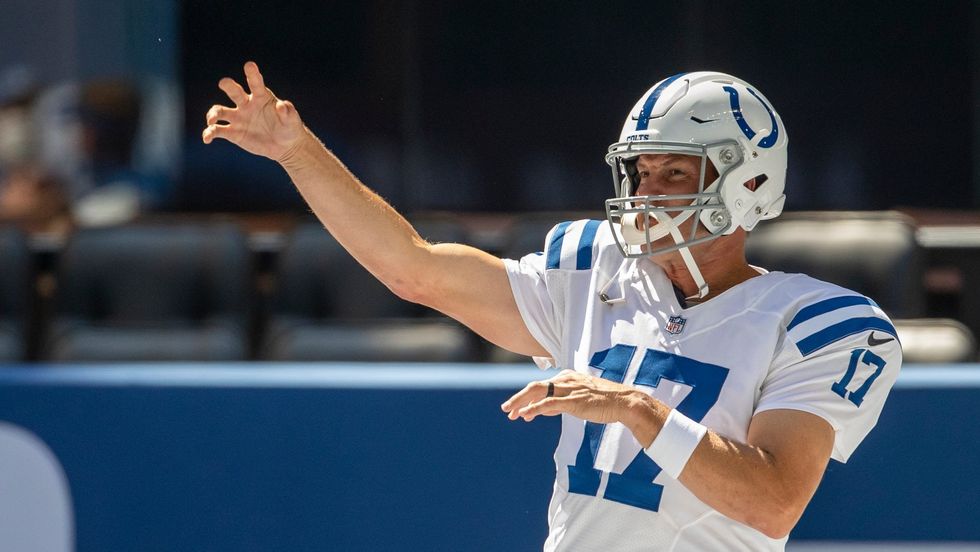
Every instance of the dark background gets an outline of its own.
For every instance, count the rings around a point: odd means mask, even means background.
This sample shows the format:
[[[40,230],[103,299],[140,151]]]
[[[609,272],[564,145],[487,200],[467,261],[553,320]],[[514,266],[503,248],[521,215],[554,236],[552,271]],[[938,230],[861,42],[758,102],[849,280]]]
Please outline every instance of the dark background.
[[[762,89],[784,118],[791,139],[787,205],[792,209],[976,208],[978,201],[974,179],[978,80],[977,4],[966,0],[942,3],[800,2],[636,2],[308,2],[182,2],[179,7],[179,72],[185,94],[187,162],[178,205],[192,210],[303,208],[299,199],[278,167],[223,145],[205,149],[197,143],[207,107],[224,99],[215,82],[224,75],[242,78],[241,63],[251,58],[259,63],[272,90],[295,103],[309,126],[372,186],[403,210],[440,209],[492,211],[558,209],[598,209],[613,190],[603,156],[632,104],[651,84],[675,72],[708,69],[736,74]]]

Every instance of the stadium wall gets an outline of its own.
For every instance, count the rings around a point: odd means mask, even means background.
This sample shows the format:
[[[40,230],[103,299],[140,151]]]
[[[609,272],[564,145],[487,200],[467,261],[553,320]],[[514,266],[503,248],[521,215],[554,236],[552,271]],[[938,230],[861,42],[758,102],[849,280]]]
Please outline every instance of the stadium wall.
[[[334,364],[328,365],[257,364],[193,366],[156,365],[0,367],[0,421],[38,437],[65,471],[76,550],[235,550],[539,550],[546,533],[546,510],[554,474],[552,455],[560,431],[557,419],[510,423],[498,405],[525,382],[547,375],[527,366]],[[911,366],[903,372],[878,425],[847,465],[833,463],[791,540],[876,541],[980,541],[980,479],[975,476],[980,455],[980,431],[973,420],[980,397],[980,367]],[[31,500],[30,493],[0,493],[0,511],[22,511]],[[0,447],[0,466],[10,466],[3,456],[11,451]],[[19,478],[9,470],[0,480]]]

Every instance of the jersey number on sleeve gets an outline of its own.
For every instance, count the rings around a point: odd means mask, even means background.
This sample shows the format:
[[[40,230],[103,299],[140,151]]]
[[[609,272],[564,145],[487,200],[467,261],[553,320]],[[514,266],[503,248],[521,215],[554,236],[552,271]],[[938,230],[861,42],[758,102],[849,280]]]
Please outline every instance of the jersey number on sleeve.
[[[633,384],[657,388],[662,379],[690,386],[691,390],[675,409],[699,423],[717,401],[728,374],[727,368],[660,351],[646,349]],[[624,504],[652,511],[658,511],[663,487],[652,482],[663,470],[641,450],[621,474],[610,473],[603,498]],[[569,492],[597,497],[601,480],[601,471],[594,468],[595,460],[605,427],[602,423],[586,422],[584,437],[573,466],[568,466],[569,480]],[[629,366],[637,350],[635,346],[617,345],[609,349],[594,353],[589,366],[600,370],[602,379],[623,383]]]
[[[886,364],[885,360],[868,349],[856,349],[852,352],[848,367],[842,379],[834,384],[831,388],[838,395],[851,401],[855,406],[860,407],[866,394],[874,382],[881,374]],[[876,369],[857,390],[849,392],[846,388],[850,383],[856,372],[858,366],[859,358],[862,364],[876,367]]]

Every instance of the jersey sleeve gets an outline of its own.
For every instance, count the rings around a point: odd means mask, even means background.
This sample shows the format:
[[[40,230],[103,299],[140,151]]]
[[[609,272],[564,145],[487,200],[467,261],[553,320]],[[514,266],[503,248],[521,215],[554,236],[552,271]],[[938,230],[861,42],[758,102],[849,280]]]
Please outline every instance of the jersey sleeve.
[[[834,428],[835,436],[832,458],[845,462],[877,422],[888,394],[898,376],[902,361],[902,352],[895,328],[881,309],[866,297],[855,295],[834,297],[814,302],[800,309],[788,324],[773,364],[763,383],[755,413],[778,409],[800,410],[822,417]]]
[[[565,336],[566,299],[571,292],[571,286],[582,282],[581,276],[587,276],[595,261],[596,250],[595,246],[597,233],[601,223],[596,220],[579,220],[559,223],[546,234],[543,252],[529,254],[518,260],[504,259],[510,284],[521,315],[530,333],[549,354],[550,358],[534,358],[535,363],[541,368],[562,367]]]

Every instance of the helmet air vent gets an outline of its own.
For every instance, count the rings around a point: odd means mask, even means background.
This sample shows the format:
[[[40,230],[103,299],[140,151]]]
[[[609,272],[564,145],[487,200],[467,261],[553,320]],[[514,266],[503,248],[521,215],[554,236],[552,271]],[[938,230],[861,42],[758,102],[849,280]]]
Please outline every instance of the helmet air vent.
[[[690,82],[686,79],[682,81],[683,85],[682,87],[678,87],[667,97],[661,96],[660,100],[656,102],[654,111],[650,113],[650,118],[657,118],[662,117],[680,100],[687,95],[690,86]]]

